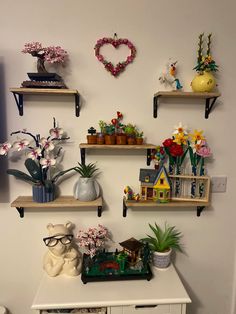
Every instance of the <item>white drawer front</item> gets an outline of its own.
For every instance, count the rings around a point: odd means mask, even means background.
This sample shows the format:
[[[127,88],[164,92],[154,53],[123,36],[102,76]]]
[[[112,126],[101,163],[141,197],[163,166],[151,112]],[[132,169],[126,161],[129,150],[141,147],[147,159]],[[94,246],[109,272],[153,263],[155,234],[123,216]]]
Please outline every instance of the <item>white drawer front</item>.
[[[182,305],[180,304],[160,304],[162,305],[150,306],[124,306],[123,309],[123,314],[182,314]]]

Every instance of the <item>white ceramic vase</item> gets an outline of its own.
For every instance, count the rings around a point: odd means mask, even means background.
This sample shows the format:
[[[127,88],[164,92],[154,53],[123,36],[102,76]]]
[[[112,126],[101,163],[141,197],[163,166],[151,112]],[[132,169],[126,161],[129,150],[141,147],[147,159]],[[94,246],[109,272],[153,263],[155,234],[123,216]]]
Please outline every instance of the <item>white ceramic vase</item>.
[[[159,269],[166,269],[170,265],[170,261],[172,249],[168,250],[170,251],[164,252],[156,252],[158,251],[153,252],[153,265]]]
[[[87,178],[79,177],[79,178],[74,187],[74,198],[79,200],[82,201],[92,201],[98,198],[100,193],[99,190],[99,186],[97,182],[92,178]]]

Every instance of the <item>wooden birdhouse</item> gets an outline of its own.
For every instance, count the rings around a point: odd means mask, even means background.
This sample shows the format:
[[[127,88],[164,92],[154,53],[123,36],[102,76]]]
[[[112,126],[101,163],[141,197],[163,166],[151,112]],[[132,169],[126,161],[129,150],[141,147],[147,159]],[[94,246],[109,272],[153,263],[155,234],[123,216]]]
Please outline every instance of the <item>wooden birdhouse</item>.
[[[132,237],[132,238],[129,239],[120,243],[119,243],[123,248],[123,252],[127,254],[128,256],[128,260],[132,266],[133,265],[137,262],[138,258],[139,260],[141,250],[143,246],[143,243],[139,241]]]

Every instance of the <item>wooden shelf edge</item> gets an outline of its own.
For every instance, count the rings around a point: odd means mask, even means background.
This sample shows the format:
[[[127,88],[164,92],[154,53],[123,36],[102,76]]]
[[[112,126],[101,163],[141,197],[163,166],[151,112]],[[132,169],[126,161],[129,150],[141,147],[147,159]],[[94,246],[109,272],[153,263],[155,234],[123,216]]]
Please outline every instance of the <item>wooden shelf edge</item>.
[[[10,92],[16,93],[19,94],[78,94],[78,92],[77,90],[69,89],[44,88],[10,88]]]
[[[201,98],[205,99],[207,98],[220,97],[221,95],[221,93],[217,92],[189,92],[171,91],[160,91],[156,93],[155,92],[154,97],[162,96],[163,97],[184,97]]]
[[[45,203],[39,203],[35,202],[32,200],[32,196],[19,196],[11,203],[11,207],[26,208],[44,208],[42,207],[49,208],[59,208],[66,207],[64,208],[79,207],[98,207],[102,206],[103,202],[102,197],[100,197],[93,201],[88,202],[84,202],[77,200],[72,196],[61,196],[55,199],[54,201]]]
[[[174,200],[167,203],[158,203],[151,201],[136,201],[128,200],[128,201],[124,199],[125,205],[128,207],[189,207],[206,206],[210,206],[210,202],[208,201],[203,201],[205,200],[199,201],[190,200],[188,201],[178,201]]]
[[[79,148],[94,149],[135,149],[155,149],[157,145],[151,144],[133,145],[104,145],[94,144],[80,143],[79,146]]]

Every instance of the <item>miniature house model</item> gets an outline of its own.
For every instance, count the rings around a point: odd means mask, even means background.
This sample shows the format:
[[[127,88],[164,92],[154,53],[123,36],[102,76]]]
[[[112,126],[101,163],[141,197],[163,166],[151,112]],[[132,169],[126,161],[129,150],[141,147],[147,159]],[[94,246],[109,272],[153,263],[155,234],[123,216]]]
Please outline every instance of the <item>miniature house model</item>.
[[[141,182],[141,187],[140,196],[141,200],[151,200],[164,203],[169,201],[170,199],[170,195],[171,183],[166,170],[164,166],[161,166],[158,170],[154,169],[140,169],[139,181]]]
[[[132,238],[129,239],[120,243],[119,243],[123,248],[123,252],[127,254],[128,255],[128,259],[130,263],[130,264],[134,265],[136,263],[140,256],[140,252],[143,246],[143,243],[139,241],[132,237]]]

